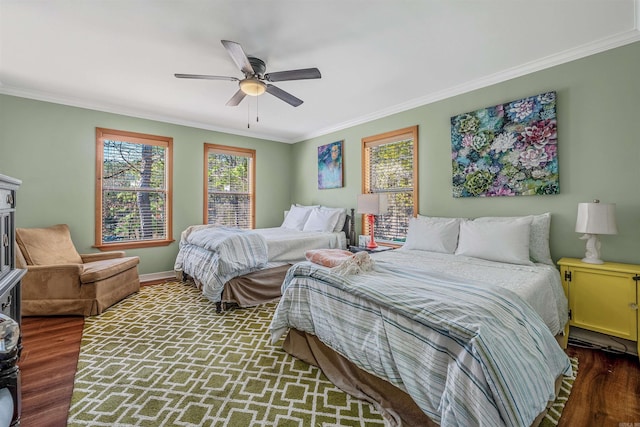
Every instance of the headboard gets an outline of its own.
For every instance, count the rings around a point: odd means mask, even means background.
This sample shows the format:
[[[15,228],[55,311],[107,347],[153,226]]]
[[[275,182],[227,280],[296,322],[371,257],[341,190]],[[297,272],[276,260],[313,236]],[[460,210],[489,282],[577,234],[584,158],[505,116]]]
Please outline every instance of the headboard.
[[[356,238],[354,212],[356,211],[352,208],[347,216],[343,227],[343,231],[345,234],[347,241],[347,246],[357,246]]]

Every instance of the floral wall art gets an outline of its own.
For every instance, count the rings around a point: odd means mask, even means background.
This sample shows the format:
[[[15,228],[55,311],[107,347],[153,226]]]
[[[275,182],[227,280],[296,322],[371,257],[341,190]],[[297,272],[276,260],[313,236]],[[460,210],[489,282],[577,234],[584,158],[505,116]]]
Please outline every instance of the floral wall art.
[[[453,197],[485,197],[559,194],[557,146],[556,92],[548,92],[534,96],[451,117],[451,133],[453,178]]]

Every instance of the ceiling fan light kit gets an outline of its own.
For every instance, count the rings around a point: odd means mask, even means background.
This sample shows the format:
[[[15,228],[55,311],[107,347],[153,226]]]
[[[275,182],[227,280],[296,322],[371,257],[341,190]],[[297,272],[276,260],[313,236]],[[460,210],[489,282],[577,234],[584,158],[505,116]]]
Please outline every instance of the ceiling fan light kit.
[[[244,94],[251,96],[258,96],[264,93],[267,88],[266,84],[259,80],[250,78],[251,79],[245,79],[240,81],[239,84],[240,88]]]
[[[244,79],[227,76],[184,74],[173,74],[178,78],[239,81],[239,89],[225,105],[230,106],[236,106],[243,100],[246,95],[253,96],[258,96],[266,92],[295,107],[301,105],[303,101],[289,93],[271,84],[264,83],[296,80],[315,79],[321,78],[321,72],[316,68],[298,69],[265,74],[266,64],[258,58],[247,56],[239,43],[222,39],[223,45],[234,62],[244,75]]]

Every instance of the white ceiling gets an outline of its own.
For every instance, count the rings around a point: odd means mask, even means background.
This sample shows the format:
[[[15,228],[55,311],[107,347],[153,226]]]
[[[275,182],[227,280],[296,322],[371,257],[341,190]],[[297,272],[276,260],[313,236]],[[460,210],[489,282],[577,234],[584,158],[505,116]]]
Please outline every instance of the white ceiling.
[[[323,0],[216,0],[0,0],[0,93],[290,143],[311,138],[639,40],[640,0]],[[267,63],[267,72],[316,67],[322,72],[322,79],[281,82],[274,84],[305,101],[297,109],[268,94],[255,98],[248,97],[237,107],[224,106],[237,89],[237,82],[176,79],[174,73],[207,74],[243,77],[220,42],[223,38],[240,43],[248,55],[259,57]],[[256,100],[260,119],[256,124]]]

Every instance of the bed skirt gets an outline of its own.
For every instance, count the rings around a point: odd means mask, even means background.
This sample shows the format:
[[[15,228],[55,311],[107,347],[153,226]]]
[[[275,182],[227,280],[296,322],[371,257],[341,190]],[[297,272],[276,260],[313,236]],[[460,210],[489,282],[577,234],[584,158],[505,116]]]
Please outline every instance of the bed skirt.
[[[438,426],[422,411],[408,394],[390,383],[363,370],[323,343],[316,336],[290,328],[282,348],[289,354],[312,365],[319,367],[332,383],[342,390],[355,397],[372,403],[381,413],[389,425],[396,426]],[[531,427],[538,426],[547,412],[543,411],[535,420]],[[556,381],[555,387],[557,396],[562,380],[562,375]]]
[[[281,296],[281,287],[286,274],[291,265],[287,264],[280,266],[257,271],[241,276],[236,277],[228,281],[225,285],[222,294],[222,310],[226,304],[234,303],[243,308],[254,306],[261,304],[278,301]]]

